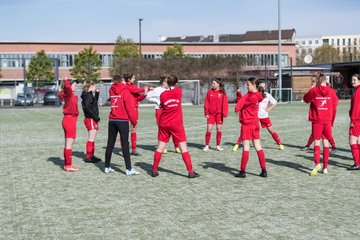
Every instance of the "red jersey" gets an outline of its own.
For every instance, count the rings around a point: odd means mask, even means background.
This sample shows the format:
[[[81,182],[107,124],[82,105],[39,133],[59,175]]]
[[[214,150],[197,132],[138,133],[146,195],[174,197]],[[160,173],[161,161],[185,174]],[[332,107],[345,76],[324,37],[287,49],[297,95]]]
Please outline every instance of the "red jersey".
[[[60,100],[65,101],[65,103],[63,107],[63,114],[66,115],[78,116],[79,112],[78,107],[78,96],[73,93],[69,80],[65,80],[64,85],[64,90],[59,92],[58,95]]]
[[[214,115],[219,114],[220,114],[224,117],[228,117],[228,98],[226,94],[221,92],[222,91],[210,89],[207,93],[204,106],[204,115],[207,116],[210,114]]]
[[[239,112],[239,121],[243,124],[258,124],[259,120],[258,116],[259,104],[264,98],[262,94],[259,92],[249,92],[243,96],[237,103],[235,107],[235,113]]]
[[[159,120],[159,126],[163,127],[170,126],[178,126],[183,125],[183,118],[181,102],[182,96],[182,89],[180,88],[175,88],[168,90],[161,93],[160,98],[160,106],[162,110],[161,113]]]
[[[309,121],[315,123],[326,124],[330,123],[333,124],[336,114],[336,108],[339,101],[338,97],[336,95],[335,91],[329,86],[323,86],[319,84],[308,91],[304,96],[304,100],[306,103],[310,103],[309,116]]]
[[[127,121],[130,120],[133,125],[136,125],[137,121],[136,114],[135,108],[136,109],[135,103],[131,94],[128,89],[126,85],[121,83],[113,83],[109,91],[110,96],[111,110],[109,116],[109,120],[123,120]]]
[[[351,104],[349,114],[351,123],[354,124],[355,122],[360,120],[360,88],[358,85],[355,90],[352,97],[351,102]]]
[[[242,98],[242,94],[240,90],[237,90],[236,93],[236,103],[240,101],[239,100]]]
[[[139,94],[146,91],[145,90],[144,88],[138,88],[135,84],[128,82],[127,81],[126,85],[128,88],[128,89],[133,97],[136,103],[136,106],[138,106],[138,102],[142,101],[146,96],[145,94]]]

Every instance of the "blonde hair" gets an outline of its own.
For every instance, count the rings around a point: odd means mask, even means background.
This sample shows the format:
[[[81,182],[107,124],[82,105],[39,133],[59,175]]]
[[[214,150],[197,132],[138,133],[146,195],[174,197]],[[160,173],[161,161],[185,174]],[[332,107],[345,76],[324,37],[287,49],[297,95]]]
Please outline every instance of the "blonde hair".
[[[85,80],[83,83],[83,91],[88,92],[91,86],[97,85],[96,84],[94,81],[90,80]]]

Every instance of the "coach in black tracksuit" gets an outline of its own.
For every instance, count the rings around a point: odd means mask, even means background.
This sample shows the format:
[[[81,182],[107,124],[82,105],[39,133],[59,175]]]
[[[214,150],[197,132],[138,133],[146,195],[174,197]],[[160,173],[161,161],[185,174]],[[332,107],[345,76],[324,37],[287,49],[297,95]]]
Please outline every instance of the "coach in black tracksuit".
[[[99,95],[99,91],[96,87],[95,81],[85,80],[83,86],[83,91],[81,96],[82,100],[82,108],[85,116],[84,123],[88,131],[88,140],[86,144],[86,155],[85,162],[91,163],[95,163],[102,160],[94,156],[95,145],[95,141],[97,133],[99,129],[98,122],[100,121],[98,103]],[[95,96],[93,95],[95,91]]]

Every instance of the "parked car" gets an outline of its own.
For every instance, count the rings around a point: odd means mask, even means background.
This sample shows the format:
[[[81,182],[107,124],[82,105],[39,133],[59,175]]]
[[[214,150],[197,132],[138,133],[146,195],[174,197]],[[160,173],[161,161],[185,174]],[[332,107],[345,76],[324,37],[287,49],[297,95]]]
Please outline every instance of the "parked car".
[[[53,91],[49,91],[45,93],[43,100],[43,104],[46,105],[55,105],[58,100],[59,105],[60,103],[61,105],[61,102],[58,97],[57,92]]]
[[[25,99],[25,95],[23,94],[18,94],[15,102],[15,106],[33,106],[34,104],[34,99],[32,95],[30,94],[26,94],[26,101]]]

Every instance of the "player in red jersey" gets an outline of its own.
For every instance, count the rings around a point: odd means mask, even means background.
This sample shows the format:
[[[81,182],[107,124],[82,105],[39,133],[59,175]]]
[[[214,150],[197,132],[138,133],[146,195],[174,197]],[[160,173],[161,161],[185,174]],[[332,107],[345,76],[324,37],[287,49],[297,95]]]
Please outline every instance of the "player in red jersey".
[[[360,170],[360,89],[360,74],[354,74],[352,77],[352,82],[351,80],[352,85],[355,89],[351,100],[351,104],[349,113],[350,117],[349,142],[351,149],[352,154],[353,156],[354,164],[348,168],[346,169],[351,170]]]
[[[204,115],[207,120],[207,128],[205,136],[205,146],[203,149],[205,152],[209,150],[209,146],[213,125],[216,124],[216,128],[217,132],[216,137],[216,148],[219,152],[225,150],[220,146],[222,135],[222,129],[223,119],[228,116],[228,98],[225,91],[224,86],[220,78],[216,78],[212,83],[212,88],[207,92],[205,100],[204,109]]]
[[[136,119],[138,120],[139,113],[138,112],[138,108],[139,102],[143,100],[146,97],[147,93],[150,89],[149,87],[143,88],[138,88],[134,83],[136,79],[135,78],[134,74],[124,73],[123,77],[130,92],[136,104],[135,115]],[[136,125],[131,124],[131,146],[132,150],[131,155],[140,156],[142,155],[136,150],[137,138],[136,129]]]
[[[160,96],[164,91],[168,90],[167,80],[167,76],[162,76],[160,79],[159,86],[155,88],[148,92],[146,99],[150,101],[155,103],[155,112],[156,124],[159,125],[159,120],[161,113],[162,110],[160,106]],[[178,144],[174,142],[174,146],[176,154],[177,153],[181,153],[181,151]],[[165,154],[167,153],[167,149],[165,148],[163,152]]]
[[[313,143],[315,139],[313,135],[311,134],[308,139],[307,143],[304,148],[300,149],[303,151],[307,151],[310,147],[312,143]],[[330,138],[332,139],[328,139],[330,144],[331,144],[332,148],[331,152],[334,153],[336,152],[336,144],[334,140],[334,138]],[[312,87],[317,86],[315,85],[319,83],[316,76],[313,76],[312,79]]]
[[[323,141],[323,173],[326,174],[328,173],[327,165],[328,167],[328,160],[330,152],[329,147],[329,143],[328,139],[332,139],[332,126],[334,122],[336,114],[336,108],[339,100],[335,92],[327,83],[324,74],[320,73],[318,76],[318,80],[319,84],[311,88],[304,96],[304,100],[306,103],[310,103],[309,116],[309,121],[312,122],[312,134],[315,139],[314,148],[314,156],[315,168],[311,171],[310,175],[315,177],[321,169],[320,160],[320,148],[321,138]]]
[[[182,95],[182,89],[177,87],[178,83],[178,78],[174,75],[169,75],[167,81],[169,90],[163,92],[160,96],[160,104],[162,111],[159,120],[158,141],[158,145],[156,150],[154,154],[154,159],[153,168],[151,173],[152,177],[156,177],[159,175],[158,168],[162,155],[164,148],[172,135],[174,142],[178,142],[182,153],[182,158],[185,164],[188,171],[188,178],[195,178],[201,176],[193,170],[191,158],[187,148],[186,139],[186,135],[184,127],[182,109],[181,103]]]
[[[63,112],[64,116],[62,122],[62,126],[64,130],[65,138],[65,146],[63,151],[64,159],[64,170],[70,172],[79,171],[79,168],[72,165],[72,149],[76,136],[76,125],[79,112],[78,107],[78,96],[74,93],[76,90],[77,82],[74,80],[69,80],[65,78],[62,83],[61,89],[58,95],[60,100],[64,101]]]
[[[121,141],[124,161],[126,166],[126,176],[141,174],[133,169],[131,165],[131,161],[129,149],[129,120],[135,127],[137,123],[136,110],[136,104],[123,79],[121,75],[115,74],[113,77],[113,83],[109,91],[110,96],[111,110],[109,115],[108,132],[108,138],[106,150],[105,155],[105,165],[104,172],[109,173],[114,171],[110,165],[111,157],[118,133],[120,134]]]
[[[81,96],[82,100],[82,108],[85,116],[84,121],[85,126],[88,131],[88,139],[86,145],[86,152],[85,163],[96,163],[102,160],[94,156],[95,148],[95,141],[97,133],[99,129],[98,122],[100,121],[98,103],[99,95],[99,91],[96,87],[96,83],[90,80],[86,80],[83,84],[83,91]],[[95,97],[94,95],[95,92]]]
[[[261,177],[267,177],[266,164],[265,159],[265,155],[260,143],[260,131],[258,114],[259,108],[259,103],[263,100],[265,96],[264,91],[261,87],[257,88],[255,82],[256,78],[252,77],[247,80],[248,93],[244,95],[236,105],[235,111],[239,116],[239,120],[241,124],[241,136],[243,147],[240,170],[239,173],[235,174],[235,177],[245,178],[246,176],[245,170],[249,157],[250,143],[251,139],[257,152],[258,157],[260,165],[262,170],[260,174]]]

